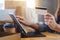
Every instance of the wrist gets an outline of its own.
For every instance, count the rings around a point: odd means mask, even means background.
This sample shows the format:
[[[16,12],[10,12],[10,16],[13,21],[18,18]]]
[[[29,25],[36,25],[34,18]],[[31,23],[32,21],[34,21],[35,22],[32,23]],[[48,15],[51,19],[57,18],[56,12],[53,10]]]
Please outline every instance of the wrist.
[[[54,23],[53,26],[54,31],[55,30],[57,26],[57,23]]]
[[[29,25],[30,26],[34,26],[36,24],[31,22]]]
[[[35,29],[39,29],[39,25],[37,23],[34,23],[30,24],[30,28],[31,27]]]

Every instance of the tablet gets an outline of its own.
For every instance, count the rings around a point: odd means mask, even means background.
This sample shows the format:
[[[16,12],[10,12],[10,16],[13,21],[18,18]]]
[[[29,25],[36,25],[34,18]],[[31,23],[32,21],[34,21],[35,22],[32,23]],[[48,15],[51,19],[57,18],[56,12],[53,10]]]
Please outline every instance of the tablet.
[[[26,29],[25,31],[23,27],[15,16],[16,15],[10,14],[8,15],[13,19],[14,23],[18,26],[19,30],[20,28],[19,32],[25,35],[26,35],[27,31],[26,33]]]

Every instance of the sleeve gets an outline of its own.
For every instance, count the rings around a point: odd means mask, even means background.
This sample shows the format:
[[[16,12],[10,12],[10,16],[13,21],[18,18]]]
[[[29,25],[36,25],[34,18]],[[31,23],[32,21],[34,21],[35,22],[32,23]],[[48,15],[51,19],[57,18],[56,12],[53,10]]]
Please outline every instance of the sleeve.
[[[41,32],[42,31],[53,32],[55,32],[49,28],[45,23],[46,22],[40,22],[36,24],[40,25],[39,26],[39,29],[37,29]]]
[[[59,33],[51,29],[43,22],[40,22],[36,24],[40,25],[39,26],[39,30],[38,28],[39,32],[45,31],[53,33]]]

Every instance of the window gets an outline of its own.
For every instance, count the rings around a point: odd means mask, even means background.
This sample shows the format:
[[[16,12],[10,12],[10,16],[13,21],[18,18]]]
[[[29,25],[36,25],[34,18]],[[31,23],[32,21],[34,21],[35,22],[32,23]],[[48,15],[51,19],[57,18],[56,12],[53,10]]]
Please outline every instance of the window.
[[[0,0],[0,9],[3,9],[4,11],[5,7],[5,0]]]
[[[27,8],[35,8],[35,0],[26,0],[27,4]]]

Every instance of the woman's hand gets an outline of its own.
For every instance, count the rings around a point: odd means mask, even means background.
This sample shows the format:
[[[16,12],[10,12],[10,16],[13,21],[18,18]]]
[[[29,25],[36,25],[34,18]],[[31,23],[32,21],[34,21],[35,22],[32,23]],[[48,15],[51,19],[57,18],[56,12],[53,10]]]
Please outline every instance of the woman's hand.
[[[56,22],[54,16],[49,13],[46,13],[44,16],[45,24],[49,26],[48,27],[52,29],[53,31],[56,27]]]
[[[23,17],[19,16],[16,16],[16,17],[20,22],[21,23],[27,26],[34,27],[32,28],[38,29],[39,27],[37,23],[32,23],[34,22],[29,21]]]
[[[21,16],[16,16],[16,17],[19,21],[21,23],[27,26],[31,26],[33,23],[30,21],[29,21],[23,17]]]

